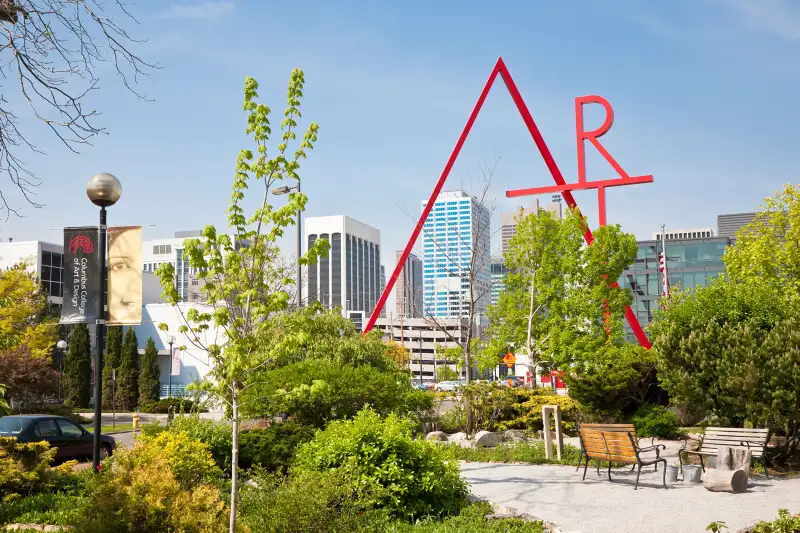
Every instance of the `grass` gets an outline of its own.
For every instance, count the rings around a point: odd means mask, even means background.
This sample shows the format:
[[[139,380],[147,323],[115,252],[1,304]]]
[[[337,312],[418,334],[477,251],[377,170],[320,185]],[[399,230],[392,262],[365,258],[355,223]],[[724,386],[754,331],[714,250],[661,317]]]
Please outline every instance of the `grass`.
[[[105,425],[101,426],[101,433],[106,434],[111,434],[125,432],[129,432],[133,430],[133,426],[132,423],[118,423],[114,426],[110,425]],[[93,426],[87,424],[84,428],[93,433]]]
[[[691,433],[700,434],[704,434],[705,430],[705,427],[696,426],[692,427],[682,427],[678,428],[678,432],[683,435]]]
[[[459,515],[441,520],[422,520],[414,524],[395,522],[382,530],[388,533],[544,533],[544,528],[541,521],[526,521],[515,518],[508,518],[487,520],[485,516],[492,513],[491,506],[485,502],[476,502],[463,509]]]
[[[579,461],[580,451],[577,447],[565,443],[561,460],[556,459],[555,442],[553,451],[554,459],[550,460],[546,459],[544,441],[534,441],[509,444],[501,444],[493,448],[466,448],[456,444],[441,444],[445,449],[445,453],[450,459],[472,462],[526,463],[527,464],[555,464],[577,466]],[[607,463],[591,460],[589,464],[595,468],[598,464],[607,468]],[[611,466],[625,466],[616,463]]]

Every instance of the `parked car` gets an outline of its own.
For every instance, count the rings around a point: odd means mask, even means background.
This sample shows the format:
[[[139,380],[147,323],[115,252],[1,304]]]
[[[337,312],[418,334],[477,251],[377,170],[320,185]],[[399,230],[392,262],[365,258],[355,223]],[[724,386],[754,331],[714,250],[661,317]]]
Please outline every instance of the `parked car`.
[[[57,449],[56,460],[61,461],[65,460],[90,458],[93,454],[93,434],[87,431],[82,427],[65,417],[48,415],[12,415],[0,417],[0,436],[9,437],[14,437],[21,442],[35,442],[46,441],[53,447]],[[101,435],[101,458],[111,456],[116,448],[116,442],[114,438],[108,435]]]
[[[524,380],[521,376],[509,375],[500,379],[499,382],[505,385],[509,386],[509,380],[511,380],[511,387],[520,387],[524,385]]]
[[[464,386],[464,382],[456,380],[450,381],[441,381],[435,385],[435,391],[455,391]]]

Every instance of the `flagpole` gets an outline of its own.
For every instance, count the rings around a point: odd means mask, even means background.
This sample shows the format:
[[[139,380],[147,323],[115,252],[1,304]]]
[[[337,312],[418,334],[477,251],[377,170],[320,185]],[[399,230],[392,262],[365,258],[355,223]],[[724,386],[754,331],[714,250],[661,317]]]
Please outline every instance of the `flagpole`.
[[[662,224],[662,248],[663,266],[662,277],[663,275],[662,283],[663,291],[664,305],[666,308],[666,299],[669,295],[669,288],[668,271],[667,262],[666,245],[666,241],[665,224]]]

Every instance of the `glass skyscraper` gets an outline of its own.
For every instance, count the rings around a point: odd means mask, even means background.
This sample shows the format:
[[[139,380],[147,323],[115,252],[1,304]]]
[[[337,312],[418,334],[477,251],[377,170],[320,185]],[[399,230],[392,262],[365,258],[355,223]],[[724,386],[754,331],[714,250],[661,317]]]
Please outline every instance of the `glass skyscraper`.
[[[489,210],[463,191],[450,191],[440,193],[423,227],[423,314],[436,318],[469,318],[470,278],[474,281],[472,297],[475,301],[475,315],[485,316],[491,296],[490,215]],[[427,202],[422,202],[422,208],[426,206]]]
[[[688,289],[704,286],[724,272],[722,257],[726,248],[732,242],[726,237],[710,237],[712,238],[668,240],[666,246],[667,268],[671,288]],[[634,301],[632,307],[640,324],[645,327],[651,322],[657,310],[662,291],[662,276],[659,270],[659,257],[662,244],[660,240],[638,241],[638,251],[636,260],[623,274],[619,282],[621,287],[631,289]],[[631,342],[637,342],[626,322],[626,338]]]

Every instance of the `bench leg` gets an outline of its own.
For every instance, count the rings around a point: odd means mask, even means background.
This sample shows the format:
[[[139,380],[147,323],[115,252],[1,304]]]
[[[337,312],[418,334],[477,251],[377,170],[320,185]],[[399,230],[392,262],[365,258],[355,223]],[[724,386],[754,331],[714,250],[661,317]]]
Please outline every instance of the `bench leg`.
[[[586,472],[587,472],[589,459],[588,455],[586,455],[585,460],[583,478],[581,479],[585,480]]]
[[[638,484],[641,472],[641,464],[638,464],[637,476],[635,484],[635,490],[638,490]]]
[[[577,472],[580,468],[583,458],[584,451],[582,445],[580,449],[580,450],[578,463],[576,469]]]
[[[684,477],[682,467],[682,454],[680,450],[679,450],[678,454],[679,462],[679,470],[681,477],[682,482],[684,479]]]
[[[631,472],[633,472],[636,468],[636,464],[633,464],[632,467]]]
[[[764,468],[766,478],[769,480],[768,468],[767,467],[766,460],[765,456],[762,455],[761,461]]]
[[[613,462],[609,461],[608,468],[608,475],[609,481],[612,481],[611,475],[611,471],[612,463]]]
[[[599,475],[599,468],[600,460],[597,460],[597,475]]]
[[[664,486],[665,490],[667,488],[666,481],[666,471],[667,463],[665,459],[660,460],[664,462],[663,473],[663,477],[662,482]]]
[[[704,461],[704,459],[702,455],[699,455],[700,459],[702,471],[705,472]]]

